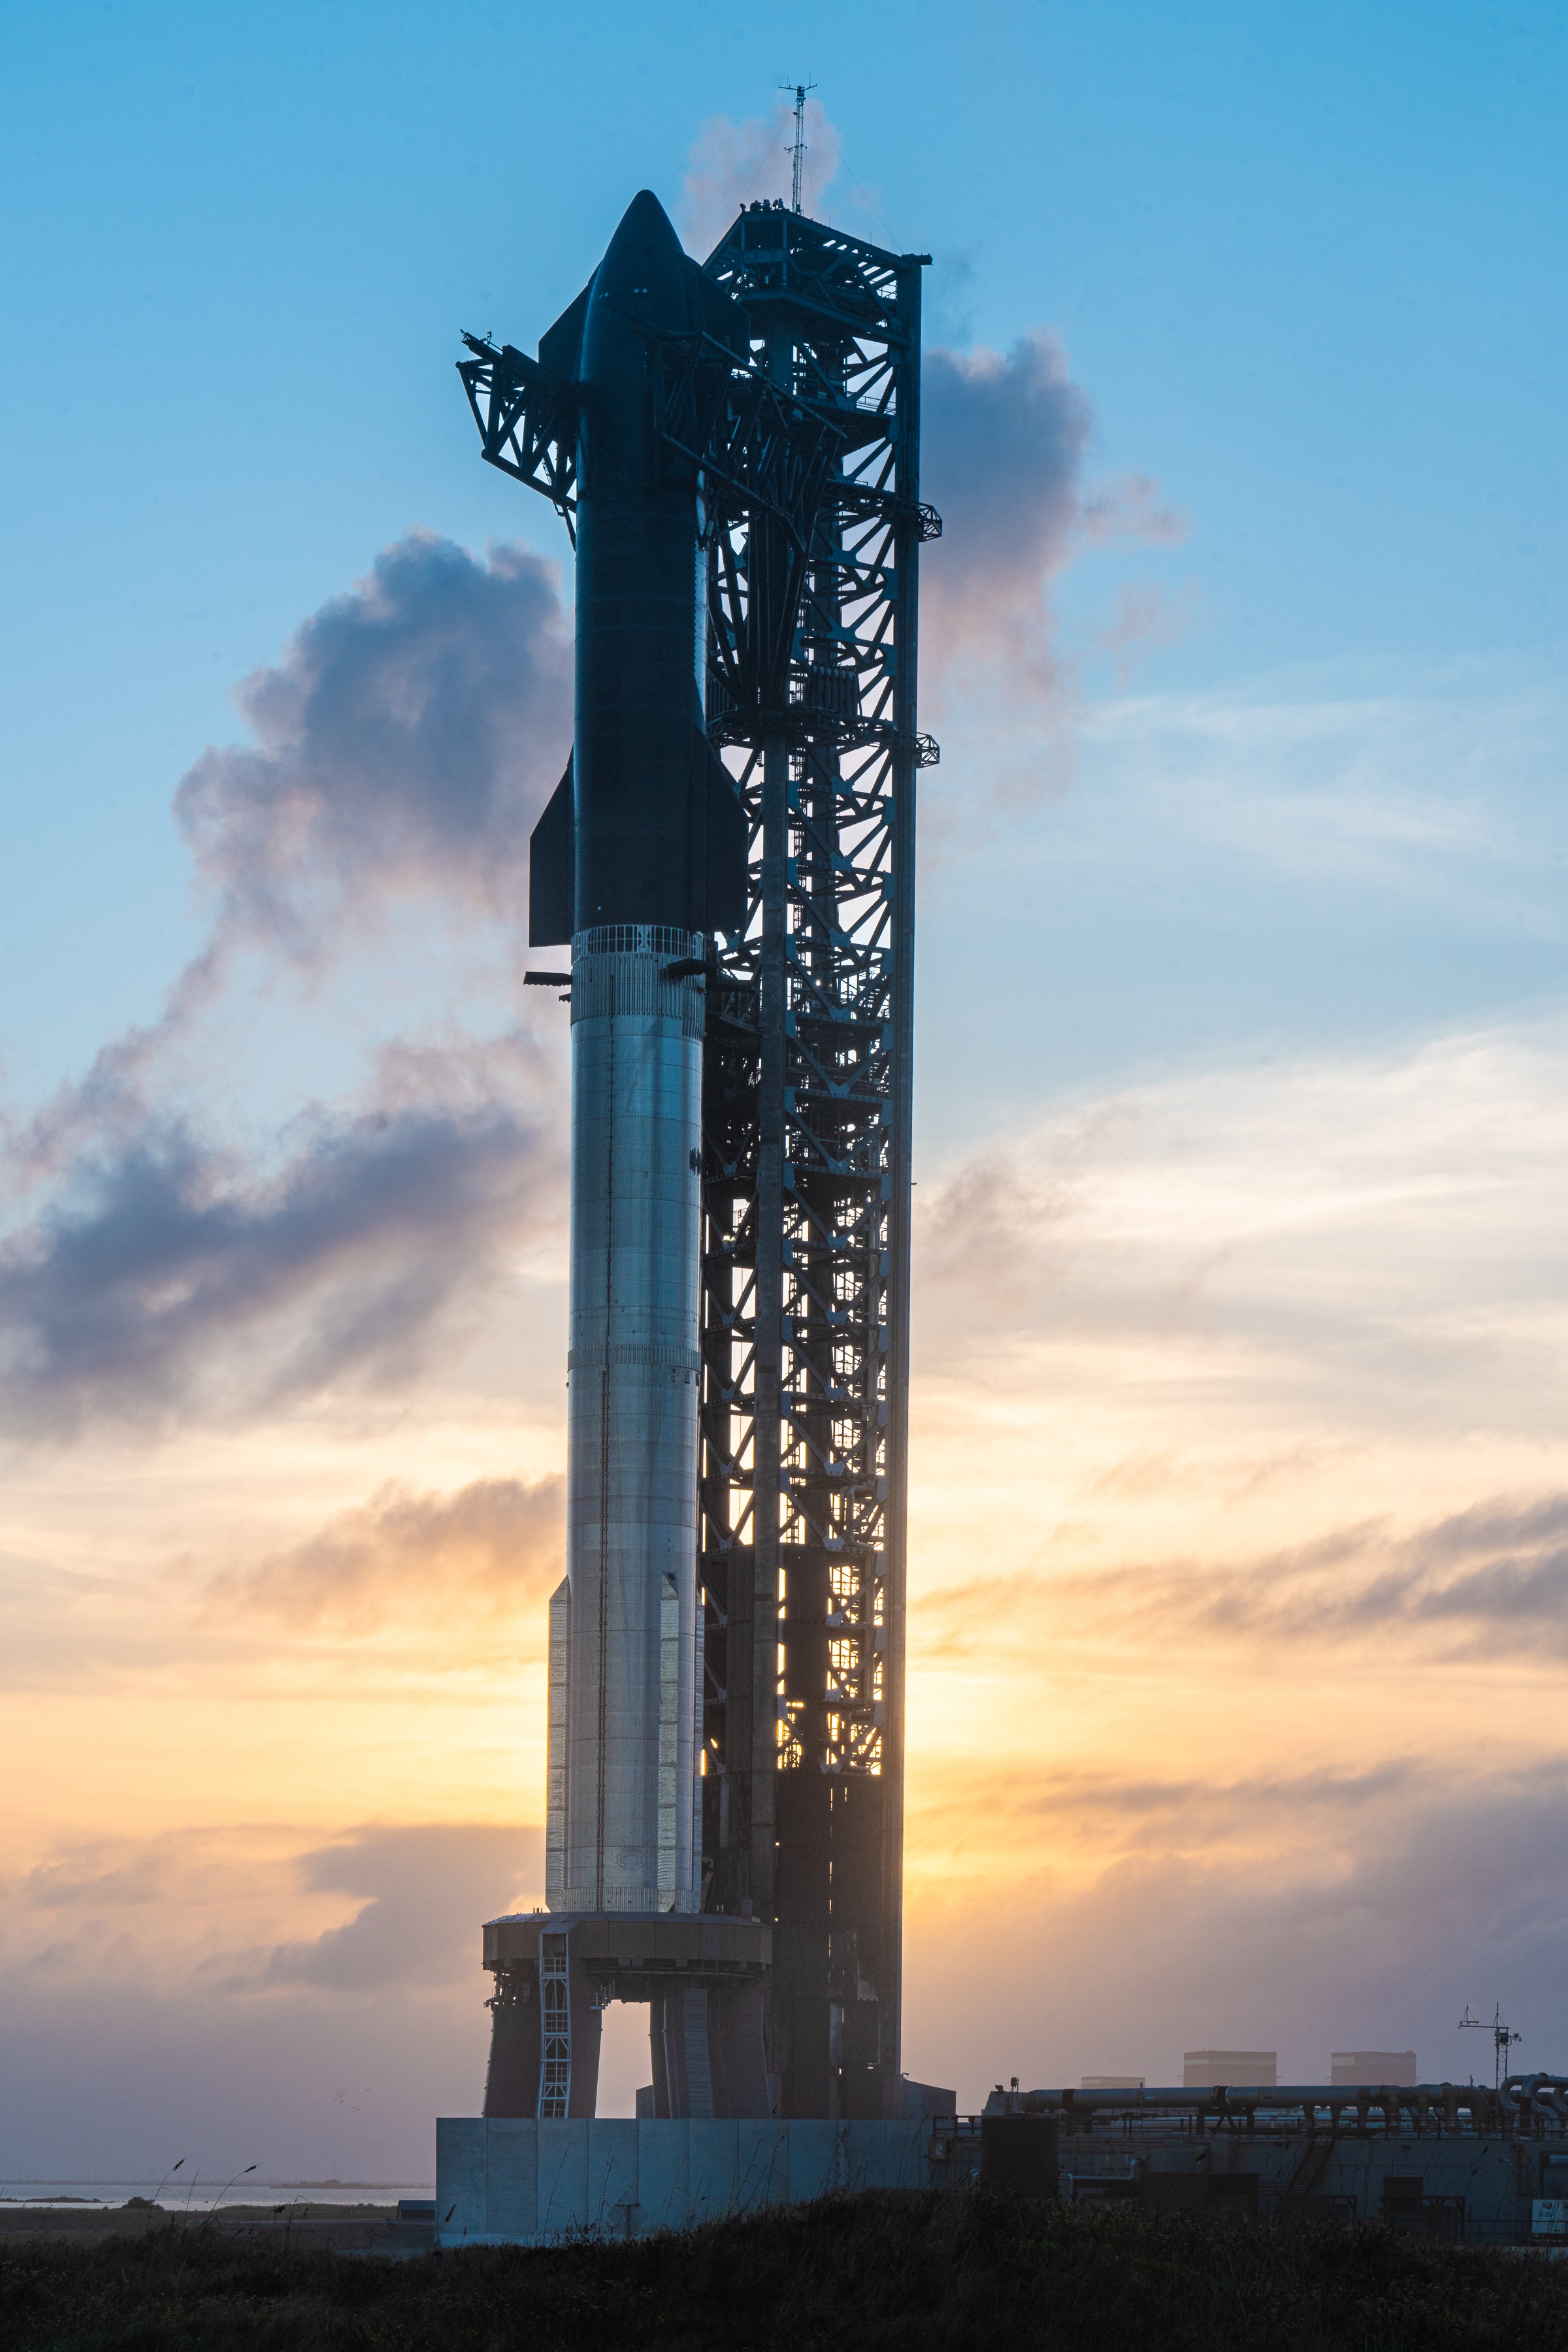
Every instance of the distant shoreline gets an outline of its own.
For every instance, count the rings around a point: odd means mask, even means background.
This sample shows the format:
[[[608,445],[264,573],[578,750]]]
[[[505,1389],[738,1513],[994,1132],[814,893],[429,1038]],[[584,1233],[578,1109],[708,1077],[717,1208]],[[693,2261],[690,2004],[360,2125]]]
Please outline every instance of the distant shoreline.
[[[0,2177],[0,2192],[12,2189],[33,2189],[35,2196],[24,2199],[0,2195],[0,2202],[26,2202],[51,2197],[55,2202],[89,2202],[100,2200],[54,2195],[54,2191],[123,2189],[137,2191],[150,2187],[168,2188],[168,2181],[153,2174],[121,2179],[105,2176],[73,2178],[56,2176],[24,2176]],[[248,2199],[258,2189],[274,2191],[372,2190],[434,2194],[434,2183],[414,2180],[360,2180],[281,2179],[264,2181],[250,2181],[245,2193]],[[185,2190],[182,2188],[169,2190],[172,2198],[183,2203]],[[208,2193],[217,2193],[210,2184],[196,2184],[208,2187]]]

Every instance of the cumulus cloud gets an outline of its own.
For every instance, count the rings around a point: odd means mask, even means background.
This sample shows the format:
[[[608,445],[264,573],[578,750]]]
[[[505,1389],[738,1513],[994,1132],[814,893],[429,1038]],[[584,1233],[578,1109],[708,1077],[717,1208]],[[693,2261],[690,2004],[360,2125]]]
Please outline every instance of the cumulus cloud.
[[[521,546],[499,546],[481,562],[448,541],[415,531],[384,551],[352,593],[328,602],[299,627],[278,665],[255,670],[236,695],[252,741],[207,750],[177,786],[174,814],[213,908],[205,944],[171,985],[161,1019],[106,1043],[81,1080],[67,1085],[30,1120],[0,1127],[16,1183],[47,1183],[70,1168],[82,1147],[131,1142],[145,1126],[149,1094],[167,1094],[171,1066],[198,1019],[220,1009],[236,953],[247,949],[313,972],[351,946],[362,953],[384,918],[403,899],[439,900],[465,919],[493,918],[518,945],[524,940],[529,835],[571,748],[571,644],[552,569]]]
[[[428,1826],[368,1827],[301,1856],[298,1866],[303,1887],[314,1894],[348,1896],[363,1903],[351,1920],[312,1937],[278,1943],[252,1966],[224,1976],[224,1990],[252,1992],[300,1986],[334,1996],[478,1978],[478,1929],[482,1920],[510,1907],[521,1890],[536,1885],[542,1874],[542,1838],[537,1830],[434,1823]]]
[[[1005,354],[983,347],[963,352],[939,348],[927,352],[922,373],[922,492],[944,516],[944,537],[921,566],[922,656],[934,657],[938,684],[952,690],[977,677],[994,691],[1000,676],[1014,694],[1052,696],[1063,688],[1063,669],[1048,600],[1052,583],[1085,547],[1120,539],[1169,544],[1184,528],[1145,477],[1091,485],[1085,474],[1095,425],[1089,396],[1071,376],[1065,352],[1055,334],[1037,329]],[[1125,651],[1136,631],[1160,625],[1150,590],[1139,604],[1124,603],[1115,625],[1118,647]]]
[[[275,1165],[263,1167],[200,1136],[187,1120],[147,1108],[132,1131],[102,1141],[81,1135],[70,1165],[37,1214],[0,1245],[0,1390],[12,1427],[68,1434],[96,1416],[157,1423],[181,1409],[216,1416],[262,1408],[347,1380],[381,1387],[412,1378],[464,1307],[493,1287],[554,1173],[549,1127],[516,1093],[497,1054],[489,1099],[442,1098],[441,1069],[427,1067],[418,1098],[377,1100],[359,1112],[315,1110],[296,1122]]]
[[[1058,337],[1042,327],[1022,336],[1008,352],[930,348],[924,355],[921,394],[922,493],[944,516],[944,538],[922,561],[921,667],[934,710],[971,688],[1031,705],[1059,700],[1069,682],[1050,604],[1052,583],[1086,548],[1120,541],[1166,545],[1184,536],[1184,524],[1143,474],[1094,481],[1087,473],[1095,417]],[[718,116],[704,124],[691,150],[680,220],[689,247],[704,256],[746,201],[789,196],[793,111],[782,97],[770,118],[739,121]],[[1123,583],[1112,615],[1092,637],[1125,669],[1139,645],[1168,638],[1180,625],[1176,609],[1154,583]],[[818,214],[841,161],[841,137],[815,97],[807,100],[804,209]],[[888,242],[886,226],[878,223],[875,241]]]
[[[199,1015],[216,1014],[237,954],[248,950],[314,975],[349,945],[361,948],[396,904],[432,898],[521,941],[528,834],[563,763],[570,739],[571,651],[553,572],[521,547],[496,548],[483,562],[429,533],[413,533],[382,553],[364,580],[303,622],[275,665],[253,672],[237,696],[251,740],[206,751],[178,786],[175,814],[214,908],[208,943],[174,983],[162,1021],[114,1041],[9,1144],[13,1171],[45,1194],[40,1209],[0,1245],[0,1388],[30,1428],[66,1431],[100,1410],[156,1418],[203,1396],[226,1411],[351,1377],[387,1381],[419,1365],[434,1333],[492,1267],[542,1154],[537,1115],[498,1104],[455,1111],[435,1097],[307,1118],[269,1170],[247,1166],[171,1101],[170,1067]],[[929,645],[952,675],[999,656],[1019,677],[1055,680],[1045,591],[1075,544],[1128,526],[1153,534],[1162,527],[1150,497],[1091,492],[1082,479],[1090,415],[1055,343],[1035,335],[1009,355],[933,353],[926,389],[931,489],[946,509],[950,537],[931,575]],[[731,209],[773,149],[787,110],[769,123],[710,123],[694,153],[689,203]],[[808,198],[816,204],[837,166],[837,135],[815,100],[808,111]],[[248,1358],[243,1380],[205,1371],[216,1351]]]
[[[448,1495],[422,1494],[388,1483],[360,1507],[339,1514],[308,1540],[270,1556],[250,1570],[224,1576],[211,1587],[215,1602],[264,1612],[299,1626],[328,1619],[363,1628],[411,1601],[426,1615],[479,1600],[510,1608],[535,1602],[560,1577],[563,1559],[564,1486],[559,1475],[531,1482],[504,1476],[478,1480]]]
[[[571,741],[571,652],[553,571],[521,546],[497,547],[482,563],[451,542],[419,531],[387,550],[352,593],[331,601],[299,627],[277,666],[256,670],[237,692],[253,742],[207,751],[178,786],[175,812],[201,876],[218,900],[214,948],[258,940],[307,963],[338,942],[346,919],[367,915],[398,894],[437,892],[516,921],[524,899],[529,831],[563,768]]]
[[[98,1413],[156,1421],[181,1410],[251,1411],[348,1378],[381,1385],[407,1378],[499,1266],[554,1172],[550,1139],[555,1075],[524,1036],[426,1050],[389,1046],[359,1104],[303,1109],[265,1155],[247,1154],[217,1139],[209,1115],[180,1103],[199,1023],[220,1034],[235,956],[243,950],[316,974],[347,946],[364,947],[400,899],[436,900],[521,942],[529,831],[562,769],[571,740],[570,648],[553,572],[523,548],[498,547],[482,562],[427,533],[412,533],[379,557],[366,579],[305,621],[276,666],[254,672],[237,698],[252,741],[206,751],[177,789],[175,813],[214,908],[207,944],[173,984],[163,1018],[106,1045],[86,1074],[6,1136],[13,1223],[0,1244],[0,1388],[12,1428],[67,1434]]]
[[[794,103],[780,94],[769,117],[736,121],[722,115],[709,118],[700,128],[690,151],[679,212],[679,225],[689,249],[704,259],[745,202],[781,199],[788,204],[792,195],[792,150],[795,132]],[[818,98],[810,95],[805,101],[802,201],[806,215],[820,216],[827,191],[838,173],[842,142]]]

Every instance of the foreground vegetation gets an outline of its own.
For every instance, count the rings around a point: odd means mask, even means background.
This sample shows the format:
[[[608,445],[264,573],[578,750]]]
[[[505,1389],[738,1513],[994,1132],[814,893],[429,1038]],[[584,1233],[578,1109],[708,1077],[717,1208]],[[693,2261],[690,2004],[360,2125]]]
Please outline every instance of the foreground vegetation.
[[[0,2342],[7,2352],[670,2352],[743,2346],[747,2351],[1002,2352],[1016,2346],[1127,2352],[1448,2352],[1448,2347],[1568,2352],[1568,2263],[1415,2243],[1377,2226],[1233,2231],[1129,2210],[1061,2211],[964,2197],[866,2193],[624,2247],[578,2244],[546,2250],[473,2249],[401,2261],[350,2258],[191,2227],[88,2244],[42,2239],[0,2244]]]

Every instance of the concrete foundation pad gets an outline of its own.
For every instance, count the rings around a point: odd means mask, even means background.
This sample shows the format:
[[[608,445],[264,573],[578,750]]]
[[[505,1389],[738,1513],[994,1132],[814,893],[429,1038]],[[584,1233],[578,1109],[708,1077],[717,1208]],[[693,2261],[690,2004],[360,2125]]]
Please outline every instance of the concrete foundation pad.
[[[537,2192],[535,2235],[545,2240],[604,2219],[589,2207],[590,2141],[595,2126],[580,2120],[545,2120],[538,2122]],[[442,2200],[439,2165],[437,2168],[437,2212],[443,2215],[447,2208]],[[515,2128],[528,2129],[526,2120]]]
[[[537,2125],[502,2118],[490,2124],[486,2162],[487,2207],[492,2229],[509,2236],[537,2226],[539,2155]],[[489,2165],[494,2161],[495,2179],[493,2189],[489,2186]],[[445,2209],[437,2203],[437,2216]]]
[[[838,2189],[932,2187],[940,2177],[928,2159],[930,2121],[572,2120],[445,2118],[437,2124],[437,2231],[438,2244],[549,2243],[574,2234],[614,2240],[685,2228],[770,2206],[805,2202]]]

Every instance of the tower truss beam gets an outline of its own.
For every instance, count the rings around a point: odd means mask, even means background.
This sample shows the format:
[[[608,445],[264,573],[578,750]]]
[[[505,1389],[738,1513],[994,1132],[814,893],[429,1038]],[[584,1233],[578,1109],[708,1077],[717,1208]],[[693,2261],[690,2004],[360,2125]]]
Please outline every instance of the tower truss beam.
[[[766,510],[720,516],[710,540],[708,724],[739,785],[751,832],[747,929],[709,990],[704,1091],[701,1556],[706,1612],[704,1877],[710,1905],[775,1923],[769,2042],[784,2115],[880,2115],[900,2064],[915,776],[938,752],[916,725],[918,551],[942,526],[918,490],[921,256],[896,257],[777,207],[743,211],[705,268],[750,312],[754,370],[837,434],[795,587],[787,536]]]

